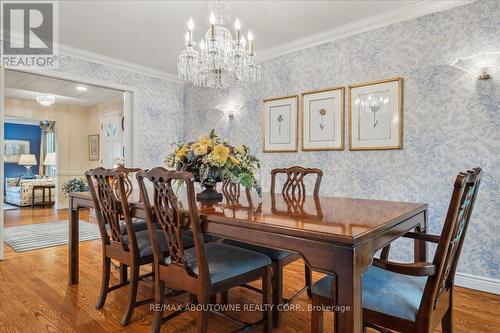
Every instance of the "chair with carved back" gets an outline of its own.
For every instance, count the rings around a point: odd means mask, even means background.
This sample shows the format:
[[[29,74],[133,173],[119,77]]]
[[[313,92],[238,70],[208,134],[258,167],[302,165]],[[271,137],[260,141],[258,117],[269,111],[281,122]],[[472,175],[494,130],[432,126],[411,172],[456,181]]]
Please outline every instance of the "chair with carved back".
[[[162,324],[180,314],[183,310],[177,311],[163,318],[163,298],[165,286],[172,290],[189,292],[198,304],[206,306],[213,300],[214,296],[236,286],[262,278],[263,290],[263,304],[269,304],[271,297],[271,277],[272,273],[271,262],[269,258],[259,253],[216,242],[205,242],[201,227],[195,196],[193,175],[183,171],[171,171],[158,167],[148,171],[142,171],[137,174],[137,178],[143,199],[147,222],[154,254],[155,288],[155,301],[156,305],[152,327],[152,332],[159,332]],[[166,256],[160,249],[157,239],[155,220],[161,225],[161,230],[169,245],[169,252]],[[206,332],[209,312],[202,309],[198,313],[196,323],[198,332]],[[264,310],[261,323],[265,332],[271,332],[271,310]],[[191,230],[194,243],[194,247],[188,249],[181,236],[186,229]],[[186,196],[183,205],[183,199],[178,197],[172,184],[180,182],[185,184]],[[150,200],[145,182],[152,183],[154,190]],[[234,322],[238,319],[230,318]],[[228,316],[221,313],[216,313],[224,316]]]
[[[152,274],[139,275],[139,269],[141,265],[148,265],[153,263],[153,257],[147,230],[141,230],[140,224],[134,224],[130,215],[127,192],[125,184],[126,174],[120,171],[99,167],[85,173],[96,212],[99,230],[101,235],[103,264],[102,269],[102,281],[100,295],[96,306],[97,310],[104,306],[108,292],[115,290],[122,287],[129,286],[129,296],[127,306],[121,323],[126,326],[131,318],[135,307],[151,302],[152,298],[136,302],[139,281]],[[120,262],[120,283],[110,287],[110,277],[111,259]],[[166,240],[162,238],[161,243],[163,251],[167,250]],[[130,267],[130,280],[127,279],[127,267]]]
[[[441,323],[443,333],[449,333],[453,331],[452,313],[454,280],[458,261],[477,194],[481,179],[481,168],[475,168],[466,172],[459,173],[456,178],[453,191],[442,231],[440,236],[423,233],[408,232],[403,237],[420,240],[438,245],[432,262],[402,263],[388,261],[389,247],[385,248],[380,258],[374,258],[372,266],[363,275],[363,319],[366,327],[374,328],[382,332],[390,330],[402,332],[434,332],[435,328]],[[335,306],[335,300],[331,299],[331,286],[336,284],[333,276],[326,276],[313,285],[313,308],[311,324],[311,333],[322,332],[322,317],[321,306]]]
[[[283,294],[283,268],[287,265],[297,260],[302,258],[299,254],[291,253],[286,251],[264,247],[247,243],[229,240],[225,240],[225,243],[259,252],[264,254],[271,258],[273,267],[273,305],[273,325],[278,328],[281,324],[281,314],[277,307],[278,304],[283,304],[292,302],[306,290],[310,298],[311,296],[311,287],[312,275],[311,270],[306,263],[305,268],[305,286],[289,299],[284,299]],[[271,172],[271,193],[275,194],[277,176],[282,175],[286,176],[281,189],[281,193],[292,201],[302,201],[307,194],[306,186],[304,182],[307,176],[315,176],[314,189],[312,193],[314,197],[318,197],[323,173],[320,169],[314,168],[306,168],[297,166],[287,168],[273,169]],[[250,286],[244,286],[258,292],[261,291]]]
[[[132,181],[132,179],[135,179],[135,174],[143,169],[137,168],[127,168],[123,166],[119,166],[111,169],[118,172],[123,175],[123,182],[124,186],[125,194],[128,199],[132,196],[134,188]],[[147,224],[145,220],[133,217],[132,220],[135,232],[143,231],[147,230]],[[120,278],[120,282],[123,283],[127,281],[128,277],[128,266],[122,263],[119,264]],[[120,190],[118,184],[118,178],[112,180],[112,187],[115,192],[115,195],[118,199],[120,196]],[[123,235],[127,234],[127,230],[124,221],[120,221],[120,229]],[[116,266],[114,262],[112,262],[112,266]],[[107,225],[108,233],[109,231],[109,225]],[[141,198],[139,198],[139,202],[142,202]]]

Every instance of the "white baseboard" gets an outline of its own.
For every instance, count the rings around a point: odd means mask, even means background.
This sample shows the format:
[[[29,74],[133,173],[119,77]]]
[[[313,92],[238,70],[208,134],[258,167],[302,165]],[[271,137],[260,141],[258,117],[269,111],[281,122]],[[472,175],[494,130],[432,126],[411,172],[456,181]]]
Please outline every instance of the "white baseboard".
[[[489,278],[476,276],[468,274],[462,273],[457,272],[455,278],[455,285],[467,288],[478,290],[495,294],[500,295],[500,280]]]

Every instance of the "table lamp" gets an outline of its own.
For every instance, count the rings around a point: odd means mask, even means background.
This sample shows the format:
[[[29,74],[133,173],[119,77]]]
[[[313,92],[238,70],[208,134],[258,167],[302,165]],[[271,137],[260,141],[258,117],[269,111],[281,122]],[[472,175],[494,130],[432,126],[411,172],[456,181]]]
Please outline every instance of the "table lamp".
[[[46,156],[43,164],[46,166],[51,166],[55,167],[56,163],[56,153],[54,152],[48,152]]]
[[[36,156],[33,154],[21,154],[18,164],[18,165],[22,165],[26,167],[26,172],[25,176],[32,177],[33,175],[31,168],[33,165],[37,165]]]

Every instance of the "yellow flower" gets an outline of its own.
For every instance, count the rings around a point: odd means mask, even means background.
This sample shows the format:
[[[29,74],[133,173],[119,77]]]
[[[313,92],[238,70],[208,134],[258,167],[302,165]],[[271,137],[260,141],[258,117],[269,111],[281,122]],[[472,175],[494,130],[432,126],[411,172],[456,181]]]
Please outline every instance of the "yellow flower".
[[[230,149],[221,144],[219,144],[214,147],[212,152],[210,155],[210,160],[215,163],[219,165],[223,165],[228,160]]]
[[[240,163],[240,161],[234,157],[233,156],[229,156],[229,159],[233,165],[239,165]]]
[[[198,140],[198,142],[197,142],[199,145],[210,146],[212,145],[212,140],[210,138],[203,136],[201,136]]]
[[[206,145],[196,145],[194,148],[192,147],[195,154],[196,155],[203,155],[207,154],[208,148],[208,146]]]
[[[177,151],[175,155],[177,160],[180,161],[185,157],[187,152],[186,147],[185,145],[182,145]]]
[[[246,150],[244,146],[242,145],[240,145],[236,147],[236,151],[241,154],[244,155],[246,152]]]

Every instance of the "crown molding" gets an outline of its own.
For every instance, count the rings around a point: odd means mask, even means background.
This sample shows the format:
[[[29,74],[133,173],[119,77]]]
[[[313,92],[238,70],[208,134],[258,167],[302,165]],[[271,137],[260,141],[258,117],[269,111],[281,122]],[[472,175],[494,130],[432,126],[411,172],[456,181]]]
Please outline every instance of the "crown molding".
[[[257,60],[260,62],[280,56],[326,43],[386,26],[415,18],[442,11],[474,2],[474,0],[427,1],[419,1],[413,4],[378,15],[373,16],[347,24],[343,25],[331,30],[314,34],[264,50],[257,54]]]
[[[118,69],[132,71],[141,74],[177,83],[182,83],[182,81],[174,74],[134,63],[110,57],[96,53],[69,46],[63,44],[59,44],[59,54],[65,56],[77,58],[82,60],[89,61],[116,68]]]

